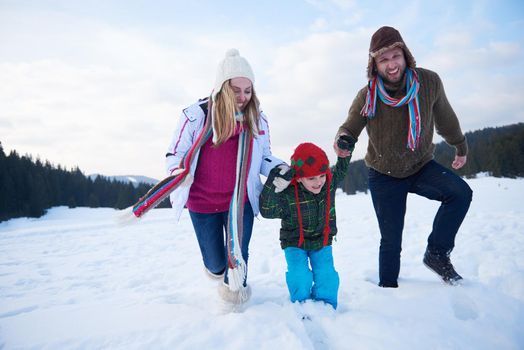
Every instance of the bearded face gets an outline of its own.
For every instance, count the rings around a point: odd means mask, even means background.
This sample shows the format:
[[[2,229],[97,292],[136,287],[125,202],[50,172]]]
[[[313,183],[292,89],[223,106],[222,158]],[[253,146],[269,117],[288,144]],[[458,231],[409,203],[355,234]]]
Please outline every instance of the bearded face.
[[[406,67],[406,61],[403,49],[399,47],[395,47],[390,49],[375,57],[375,62],[377,71],[379,76],[387,83],[397,83],[402,80]]]

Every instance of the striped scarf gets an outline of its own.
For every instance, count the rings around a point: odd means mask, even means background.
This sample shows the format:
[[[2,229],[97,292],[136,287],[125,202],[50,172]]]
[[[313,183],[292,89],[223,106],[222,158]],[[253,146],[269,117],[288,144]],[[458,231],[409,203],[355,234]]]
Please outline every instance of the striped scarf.
[[[247,190],[247,180],[253,144],[252,134],[243,129],[239,136],[239,148],[237,153],[236,174],[235,186],[229,209],[227,231],[227,240],[229,288],[234,291],[239,290],[244,285],[247,274],[247,265],[241,254],[241,246],[243,230],[244,197]],[[172,192],[186,181],[190,181],[190,167],[198,151],[213,134],[212,120],[209,116],[212,110],[212,103],[210,98],[206,120],[202,131],[193,145],[181,161],[179,169],[161,181],[152,188],[132,206],[132,212],[136,218],[140,218],[159,204]]]
[[[361,115],[371,118],[375,117],[377,98],[377,94],[382,101],[387,105],[393,107],[399,107],[407,104],[409,112],[409,125],[407,147],[413,151],[418,145],[420,136],[421,123],[418,96],[420,85],[418,78],[417,72],[410,68],[406,68],[406,88],[407,94],[403,97],[398,99],[390,97],[385,89],[383,81],[381,77],[377,75],[369,81],[368,89],[366,97],[366,102],[361,111]]]

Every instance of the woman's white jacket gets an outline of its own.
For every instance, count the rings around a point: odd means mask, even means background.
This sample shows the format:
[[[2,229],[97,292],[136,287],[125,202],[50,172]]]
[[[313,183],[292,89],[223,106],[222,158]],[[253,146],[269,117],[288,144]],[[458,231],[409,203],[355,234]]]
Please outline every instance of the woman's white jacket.
[[[184,109],[180,117],[170,145],[166,155],[166,168],[168,175],[171,175],[175,170],[179,168],[181,160],[190,149],[203,129],[206,116],[202,106],[207,110],[207,103],[208,99],[204,99]],[[261,112],[260,118],[258,134],[253,140],[253,144],[251,158],[251,162],[248,174],[247,187],[248,198],[253,210],[255,216],[259,214],[259,196],[262,190],[263,186],[259,175],[261,174],[267,177],[272,168],[285,162],[271,155],[269,128],[267,117]],[[170,199],[172,207],[175,211],[176,219],[178,220],[187,201],[191,184],[193,179],[198,162],[199,152],[197,152],[190,166],[190,172],[183,184],[170,194]]]

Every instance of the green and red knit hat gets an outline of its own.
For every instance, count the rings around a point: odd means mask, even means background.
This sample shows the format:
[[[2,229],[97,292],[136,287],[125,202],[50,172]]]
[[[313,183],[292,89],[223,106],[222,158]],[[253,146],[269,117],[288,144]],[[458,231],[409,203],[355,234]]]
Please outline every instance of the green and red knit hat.
[[[295,191],[295,201],[297,209],[300,235],[299,238],[298,246],[301,247],[304,241],[303,225],[299,199],[297,179],[305,177],[312,177],[325,174],[327,179],[325,184],[327,191],[325,218],[325,223],[323,232],[324,236],[323,245],[327,245],[330,230],[329,225],[329,218],[331,206],[331,196],[330,191],[332,175],[329,166],[329,161],[325,152],[319,147],[312,143],[301,143],[295,150],[291,158],[291,166],[294,170],[295,174],[291,183],[294,187]]]
[[[295,178],[308,177],[317,176],[329,172],[329,160],[324,151],[313,143],[301,143],[295,150],[291,158],[291,166],[295,172]]]

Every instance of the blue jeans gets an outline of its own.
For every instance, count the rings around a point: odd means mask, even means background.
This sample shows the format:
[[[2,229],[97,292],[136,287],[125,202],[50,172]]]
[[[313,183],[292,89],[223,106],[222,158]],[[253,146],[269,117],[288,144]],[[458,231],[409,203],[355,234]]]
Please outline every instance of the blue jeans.
[[[332,252],[332,246],[326,246],[318,250],[308,251],[300,248],[292,247],[285,248],[284,251],[288,269],[286,273],[286,281],[292,302],[298,301],[301,302],[310,299],[323,301],[337,308],[339,281],[339,276],[337,271],[335,270]],[[310,262],[312,270],[308,267]]]
[[[189,211],[200,249],[204,265],[210,272],[217,274],[224,272],[224,281],[228,284],[227,272],[228,268],[227,249],[225,235],[228,219],[228,211],[216,213],[198,213]],[[243,225],[243,232],[241,246],[242,256],[247,265],[248,257],[248,248],[252,232],[254,217],[253,210],[248,200],[244,206]]]
[[[379,255],[379,285],[396,286],[400,268],[400,256],[406,206],[407,194],[414,193],[432,200],[440,201],[441,205],[434,219],[432,231],[428,238],[428,248],[443,253],[449,253],[454,247],[455,237],[462,222],[469,208],[472,197],[472,191],[466,182],[450,170],[432,160],[425,165],[420,171],[406,178],[395,178],[380,173],[370,168],[369,173],[369,186],[380,230],[381,236]]]

